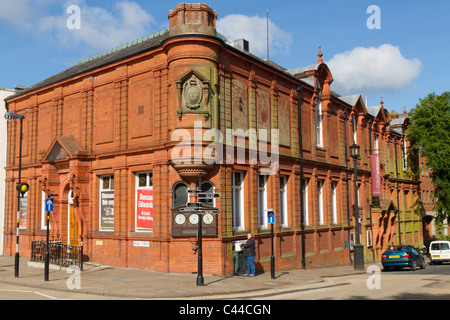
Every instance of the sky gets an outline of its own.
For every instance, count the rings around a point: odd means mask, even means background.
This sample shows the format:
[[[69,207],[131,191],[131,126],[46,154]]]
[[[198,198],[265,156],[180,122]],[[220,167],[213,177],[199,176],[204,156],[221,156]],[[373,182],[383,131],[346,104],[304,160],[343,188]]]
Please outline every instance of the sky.
[[[322,60],[329,66],[334,79],[331,89],[342,96],[359,94],[368,101],[368,107],[379,105],[382,96],[386,110],[401,113],[414,108],[420,99],[433,92],[440,94],[449,90],[448,81],[450,42],[450,0],[421,1],[417,0],[294,0],[269,1],[265,0],[204,0],[218,15],[217,30],[229,40],[245,38],[250,42],[250,51],[261,58],[270,60],[287,69],[317,64],[319,45],[323,54]],[[124,0],[0,0],[0,88],[13,89],[16,85],[31,86],[73,66],[79,61],[169,27],[168,13],[182,1]],[[266,41],[267,12],[269,16],[269,54]]]

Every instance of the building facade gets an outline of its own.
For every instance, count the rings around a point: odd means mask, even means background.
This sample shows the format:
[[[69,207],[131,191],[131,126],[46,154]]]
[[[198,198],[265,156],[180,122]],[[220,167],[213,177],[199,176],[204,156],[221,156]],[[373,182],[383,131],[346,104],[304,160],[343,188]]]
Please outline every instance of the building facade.
[[[261,60],[245,50],[247,42],[228,43],[216,30],[217,13],[204,4],[180,4],[169,13],[170,29],[86,60],[7,99],[7,110],[25,115],[23,143],[23,178],[31,186],[26,198],[27,206],[20,222],[20,252],[29,257],[32,241],[45,239],[46,230],[43,201],[48,194],[58,194],[50,221],[50,238],[77,246],[83,245],[85,258],[99,263],[167,272],[195,272],[197,268],[197,237],[198,215],[186,204],[198,201],[194,190],[221,194],[220,198],[208,200],[206,204],[216,214],[203,216],[203,271],[208,274],[231,274],[236,272],[236,241],[245,240],[248,232],[253,232],[257,245],[257,267],[259,271],[270,270],[271,234],[267,211],[273,208],[276,217],[274,225],[274,251],[277,269],[323,266],[352,263],[355,236],[354,196],[357,179],[361,231],[360,239],[364,246],[366,261],[377,258],[387,245],[399,242],[419,243],[423,240],[420,213],[411,206],[419,196],[419,183],[407,176],[402,166],[402,146],[405,136],[392,129],[389,115],[382,106],[367,109],[361,95],[342,97],[330,90],[334,79],[319,50],[317,63],[291,70],[285,69],[270,61]],[[15,187],[18,175],[18,124],[13,122],[8,125],[8,149],[6,187],[5,252],[12,255],[15,248]],[[373,202],[371,160],[373,149],[380,155],[380,196]],[[361,151],[355,178],[349,147],[355,142]]]

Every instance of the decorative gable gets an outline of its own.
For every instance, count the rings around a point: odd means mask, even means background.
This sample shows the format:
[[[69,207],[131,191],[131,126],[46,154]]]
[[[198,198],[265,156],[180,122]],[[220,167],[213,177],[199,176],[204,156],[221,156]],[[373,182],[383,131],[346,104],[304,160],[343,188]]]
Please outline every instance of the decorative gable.
[[[42,161],[55,162],[53,161],[63,160],[75,157],[84,156],[88,155],[88,152],[84,151],[76,140],[73,136],[68,137],[58,136],[53,142],[44,156]]]

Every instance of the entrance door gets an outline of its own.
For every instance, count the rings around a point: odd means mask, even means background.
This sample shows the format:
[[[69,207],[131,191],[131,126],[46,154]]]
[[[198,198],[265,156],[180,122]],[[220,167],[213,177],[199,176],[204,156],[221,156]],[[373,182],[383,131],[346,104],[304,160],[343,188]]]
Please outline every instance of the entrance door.
[[[73,191],[71,190],[69,191],[68,206],[68,244],[71,246],[78,246],[78,222],[75,215],[74,210]]]

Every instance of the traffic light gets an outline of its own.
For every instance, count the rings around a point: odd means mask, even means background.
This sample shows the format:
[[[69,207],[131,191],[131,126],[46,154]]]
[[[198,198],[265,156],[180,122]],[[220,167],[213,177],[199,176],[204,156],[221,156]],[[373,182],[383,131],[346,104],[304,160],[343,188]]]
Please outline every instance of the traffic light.
[[[29,185],[25,183],[19,183],[16,187],[17,190],[21,195],[23,197],[25,193],[29,190]]]

